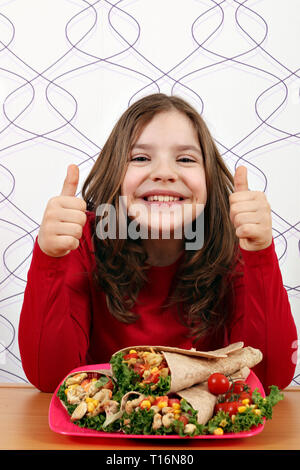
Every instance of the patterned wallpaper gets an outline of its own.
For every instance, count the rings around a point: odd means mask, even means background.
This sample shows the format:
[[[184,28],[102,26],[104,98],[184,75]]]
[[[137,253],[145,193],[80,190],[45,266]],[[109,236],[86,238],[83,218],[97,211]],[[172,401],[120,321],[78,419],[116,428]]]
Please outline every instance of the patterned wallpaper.
[[[299,153],[300,93],[299,34],[300,4],[298,0],[260,0],[254,1],[214,0],[97,0],[0,0],[0,254],[0,381],[11,382],[27,381],[21,365],[17,337],[18,323],[33,245],[48,199],[60,193],[68,164],[75,163],[80,167],[80,186],[86,177],[114,124],[125,108],[142,96],[159,91],[181,96],[195,106],[204,117],[231,172],[240,164],[247,166],[250,189],[265,191],[272,208],[273,232],[284,283],[298,329],[300,329],[299,273],[299,202]],[[300,385],[299,363],[291,385]]]

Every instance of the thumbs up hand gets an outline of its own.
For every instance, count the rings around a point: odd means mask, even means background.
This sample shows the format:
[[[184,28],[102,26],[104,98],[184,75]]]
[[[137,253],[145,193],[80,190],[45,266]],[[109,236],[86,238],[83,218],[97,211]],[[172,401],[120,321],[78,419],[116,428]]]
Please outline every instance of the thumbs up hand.
[[[46,207],[38,235],[38,243],[42,251],[46,254],[53,257],[61,257],[78,248],[80,239],[82,235],[82,231],[87,219],[86,212],[86,202],[75,196],[79,180],[79,168],[75,165],[70,165],[64,182],[61,194],[50,199]]]
[[[236,170],[234,177],[234,192],[229,196],[230,208],[230,218],[236,230],[236,234],[239,239],[240,247],[249,251],[256,251],[264,249],[271,245],[272,241],[272,225],[271,208],[263,192],[248,190],[247,171],[247,167],[239,166]]]

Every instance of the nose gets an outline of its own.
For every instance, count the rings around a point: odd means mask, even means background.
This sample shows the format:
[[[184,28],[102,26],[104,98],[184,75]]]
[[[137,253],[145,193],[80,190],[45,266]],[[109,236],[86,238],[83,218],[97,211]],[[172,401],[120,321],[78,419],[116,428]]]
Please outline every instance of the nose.
[[[178,175],[176,171],[171,166],[171,165],[166,162],[161,161],[155,166],[151,172],[150,177],[153,181],[160,181],[158,180],[167,181],[175,181],[178,179]]]

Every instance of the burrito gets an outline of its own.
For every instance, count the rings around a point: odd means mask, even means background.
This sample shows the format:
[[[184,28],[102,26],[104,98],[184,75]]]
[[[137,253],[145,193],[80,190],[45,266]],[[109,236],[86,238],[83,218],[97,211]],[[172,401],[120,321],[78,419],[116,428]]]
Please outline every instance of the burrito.
[[[174,394],[157,397],[152,395],[148,396],[132,390],[123,396],[119,412],[107,419],[106,424],[107,426],[116,420],[120,420],[120,430],[126,434],[137,435],[178,435],[187,437],[204,434],[206,430],[197,420],[198,411],[186,400],[178,395]]]
[[[212,373],[218,372],[228,376],[245,367],[250,369],[262,360],[262,354],[260,350],[250,347],[244,347],[243,343],[239,342],[217,350],[208,352],[160,346],[136,346],[120,350],[113,355],[110,362],[113,375],[118,384],[120,394],[123,395],[129,391],[137,391],[144,394],[158,396],[175,393],[206,381]]]
[[[70,416],[71,421],[81,427],[85,427],[99,430],[103,430],[103,424],[108,417],[116,414],[120,407],[120,402],[113,397],[117,390],[117,386],[113,378],[110,370],[100,370],[84,370],[72,373],[65,378],[57,393],[61,403],[67,411]],[[120,427],[115,425],[111,430],[117,429]]]
[[[160,432],[167,432],[164,428],[166,421],[174,422],[182,416],[185,417],[180,420],[184,423],[182,430],[183,434],[187,434],[186,430],[193,433],[201,431],[201,427],[189,426],[185,429],[185,425],[190,424],[191,416],[194,415],[193,424],[206,425],[209,420],[213,415],[217,401],[217,396],[209,392],[207,381],[202,383],[178,392],[177,393],[159,397],[147,396],[139,392],[131,391],[125,394],[122,398],[119,410],[116,414],[110,415],[106,420],[103,426],[107,426],[113,422],[123,417],[124,413],[128,416],[123,419],[123,429],[128,432],[134,430],[133,434],[144,434],[145,428],[140,426],[146,423],[146,427],[150,430],[150,434],[161,428]],[[249,367],[244,367],[231,375],[231,381],[246,380],[250,372]],[[142,420],[138,424],[132,425],[136,420],[132,412],[141,411],[141,409],[151,410],[154,412],[152,421],[146,414]],[[181,414],[181,406],[185,407],[185,414]],[[169,413],[168,418],[163,418],[167,411]],[[178,428],[178,424],[171,429]],[[186,402],[179,400],[183,398]],[[160,416],[155,415],[160,412]],[[170,416],[171,412],[175,416]]]

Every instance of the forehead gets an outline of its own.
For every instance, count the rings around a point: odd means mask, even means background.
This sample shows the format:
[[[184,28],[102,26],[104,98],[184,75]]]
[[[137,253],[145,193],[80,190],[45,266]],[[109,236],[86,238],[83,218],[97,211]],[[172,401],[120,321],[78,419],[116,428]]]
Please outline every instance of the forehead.
[[[161,145],[174,145],[175,143],[178,145],[194,145],[199,148],[199,141],[197,132],[191,120],[183,113],[176,110],[161,112],[158,113],[143,127],[134,143],[134,148],[140,144],[146,145],[148,144],[153,146],[156,142]]]

